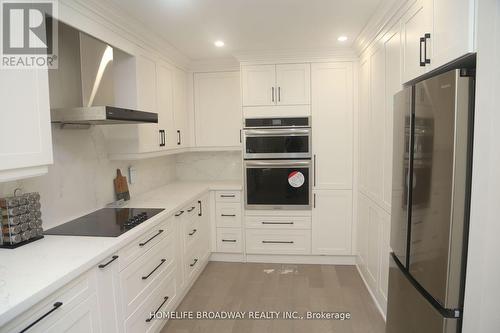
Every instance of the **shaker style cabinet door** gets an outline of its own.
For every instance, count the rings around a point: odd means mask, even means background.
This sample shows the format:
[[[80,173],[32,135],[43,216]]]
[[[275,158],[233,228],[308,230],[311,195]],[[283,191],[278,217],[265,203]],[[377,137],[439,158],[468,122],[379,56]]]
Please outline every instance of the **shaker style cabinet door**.
[[[253,65],[251,66],[243,66],[241,70],[242,102],[243,106],[271,106],[276,104],[277,97],[276,86],[276,65]]]
[[[174,114],[173,112],[175,128],[174,139],[175,140],[174,144],[176,148],[183,148],[189,146],[189,117],[187,109],[187,73],[181,69],[175,68],[174,73]]]
[[[52,164],[52,146],[50,116],[48,74],[46,69],[1,69],[0,74],[0,99],[3,104],[0,113],[0,181],[4,181],[42,174],[47,172],[46,165]],[[31,172],[28,168],[34,168]]]
[[[276,65],[276,101],[278,105],[306,105],[310,104],[310,64],[284,64]]]
[[[177,142],[174,121],[173,110],[174,112],[173,97],[174,69],[165,64],[157,64],[157,108],[159,121],[158,126],[159,130],[164,131],[159,134],[159,146],[161,150],[169,148],[175,148]]]
[[[315,190],[313,199],[314,203],[312,213],[312,254],[319,255],[351,255],[352,233],[352,190]]]

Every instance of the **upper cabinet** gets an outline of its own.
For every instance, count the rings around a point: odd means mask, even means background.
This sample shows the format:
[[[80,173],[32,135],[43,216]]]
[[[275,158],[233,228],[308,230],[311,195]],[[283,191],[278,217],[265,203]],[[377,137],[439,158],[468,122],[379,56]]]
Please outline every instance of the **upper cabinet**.
[[[475,17],[474,0],[417,0],[402,18],[401,25],[403,49],[403,81],[406,82],[443,65],[464,55],[474,51],[474,23]]]
[[[176,68],[174,74],[174,87],[173,91],[174,105],[174,114],[173,112],[176,141],[176,148],[182,148],[189,147],[190,144],[189,139],[189,118],[187,108],[187,73],[180,69]]]
[[[159,62],[157,66],[156,77],[157,82],[156,87],[156,96],[158,116],[159,116],[158,123],[159,145],[160,149],[166,149],[175,148],[177,145],[177,136],[174,124],[174,98],[173,94],[174,76],[174,69],[167,64]]]
[[[310,63],[303,63],[301,64],[259,65],[243,65],[241,68],[241,87],[243,111],[246,117],[285,116],[306,116],[310,115],[311,94],[310,73]]]
[[[197,147],[240,147],[240,133],[242,122],[240,92],[240,77],[239,72],[235,71],[229,72],[201,73],[194,73],[195,138]]]
[[[49,100],[48,74],[47,69],[2,69],[0,75],[0,99],[2,103],[2,110],[0,114],[0,182],[40,175],[47,172],[47,165],[52,164],[52,147]]]

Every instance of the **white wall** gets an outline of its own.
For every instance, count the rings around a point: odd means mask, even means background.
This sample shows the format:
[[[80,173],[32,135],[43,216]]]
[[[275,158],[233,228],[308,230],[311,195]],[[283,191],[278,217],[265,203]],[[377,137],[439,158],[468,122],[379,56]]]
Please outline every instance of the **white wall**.
[[[242,180],[242,165],[241,152],[227,151],[229,152],[200,152],[177,155],[176,166],[176,174],[178,179],[187,181],[194,180]]]
[[[499,141],[500,113],[499,108],[500,98],[500,2],[496,0],[478,0],[477,61],[477,77],[473,169],[470,227],[464,310],[463,333],[480,332],[500,332],[500,316],[498,312],[498,304],[500,297],[500,261],[498,257],[500,250],[500,221],[498,211],[498,206],[500,202],[500,156]]]
[[[52,129],[53,133],[54,165],[49,166],[49,174],[39,177],[5,183],[0,183],[0,196],[11,195],[15,187],[22,187],[26,191],[39,191],[41,196],[43,227],[47,229],[89,212],[96,210],[115,200],[113,183],[117,167],[121,169],[123,175],[127,176],[128,162],[112,161],[108,160],[103,136],[99,126],[94,127],[88,130],[60,130],[55,124]],[[175,155],[137,161],[131,163],[137,168],[137,178],[135,184],[128,184],[132,196],[142,193],[156,187],[165,185],[175,180]]]

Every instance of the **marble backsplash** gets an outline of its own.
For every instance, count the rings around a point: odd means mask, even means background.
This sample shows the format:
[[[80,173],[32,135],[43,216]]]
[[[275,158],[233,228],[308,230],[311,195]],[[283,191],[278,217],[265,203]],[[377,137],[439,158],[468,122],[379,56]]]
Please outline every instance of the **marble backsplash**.
[[[242,163],[241,152],[237,151],[228,151],[226,152],[202,152],[188,153],[177,155],[176,160],[176,176],[178,180],[188,181],[191,180],[237,180],[237,181],[242,179]]]
[[[47,229],[100,208],[115,200],[113,182],[116,175],[116,169],[120,168],[123,175],[128,177],[128,167],[132,164],[136,169],[136,181],[128,186],[132,196],[175,181],[176,175],[176,156],[168,156],[129,162],[123,161],[112,161],[108,159],[103,134],[98,125],[88,130],[61,130],[55,125],[52,130],[53,139],[54,163],[49,168],[48,175],[12,182],[0,183],[0,196],[11,195],[16,187],[20,187],[27,191],[40,191],[43,217],[43,227]]]

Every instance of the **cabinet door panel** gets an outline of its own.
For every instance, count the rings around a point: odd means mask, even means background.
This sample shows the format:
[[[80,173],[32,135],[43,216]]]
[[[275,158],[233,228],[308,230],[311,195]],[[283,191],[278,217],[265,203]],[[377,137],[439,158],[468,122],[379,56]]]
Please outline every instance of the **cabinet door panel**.
[[[352,233],[352,191],[348,190],[315,190],[314,194],[315,198],[315,204],[312,213],[312,253],[319,255],[351,255]]]
[[[156,65],[154,61],[148,58],[141,56],[136,57],[137,83],[137,109],[141,111],[153,112],[157,112],[156,107]],[[141,152],[150,152],[159,150],[159,143],[158,124],[138,124],[139,150]]]
[[[176,68],[174,74],[174,115],[175,133],[173,133],[173,138],[175,141],[175,147],[179,148],[188,147],[189,145],[189,123],[187,107],[187,73],[180,69]],[[172,141],[172,135],[170,139]]]
[[[255,65],[253,66],[243,66],[241,72],[242,77],[241,81],[242,89],[242,102],[243,106],[259,106],[274,105],[276,100],[275,94],[273,95],[274,88],[275,90],[276,78],[276,65]]]
[[[195,122],[196,146],[201,147],[213,147],[236,146],[240,146],[240,131],[242,123],[241,111],[240,88],[240,79],[239,72],[220,72],[218,73],[196,73],[194,76]]]
[[[157,105],[159,121],[158,128],[165,131],[165,146],[159,148],[162,149],[173,148],[177,144],[175,131],[173,109],[174,111],[173,99],[173,95],[174,73],[173,68],[162,64],[158,64],[157,69]]]
[[[276,65],[276,102],[280,105],[305,105],[310,104],[310,64],[283,64],[281,65]]]
[[[312,64],[312,70],[313,102],[312,104],[313,150],[315,157],[315,189],[352,189],[353,131],[353,76],[351,63],[331,63],[329,64]]]

